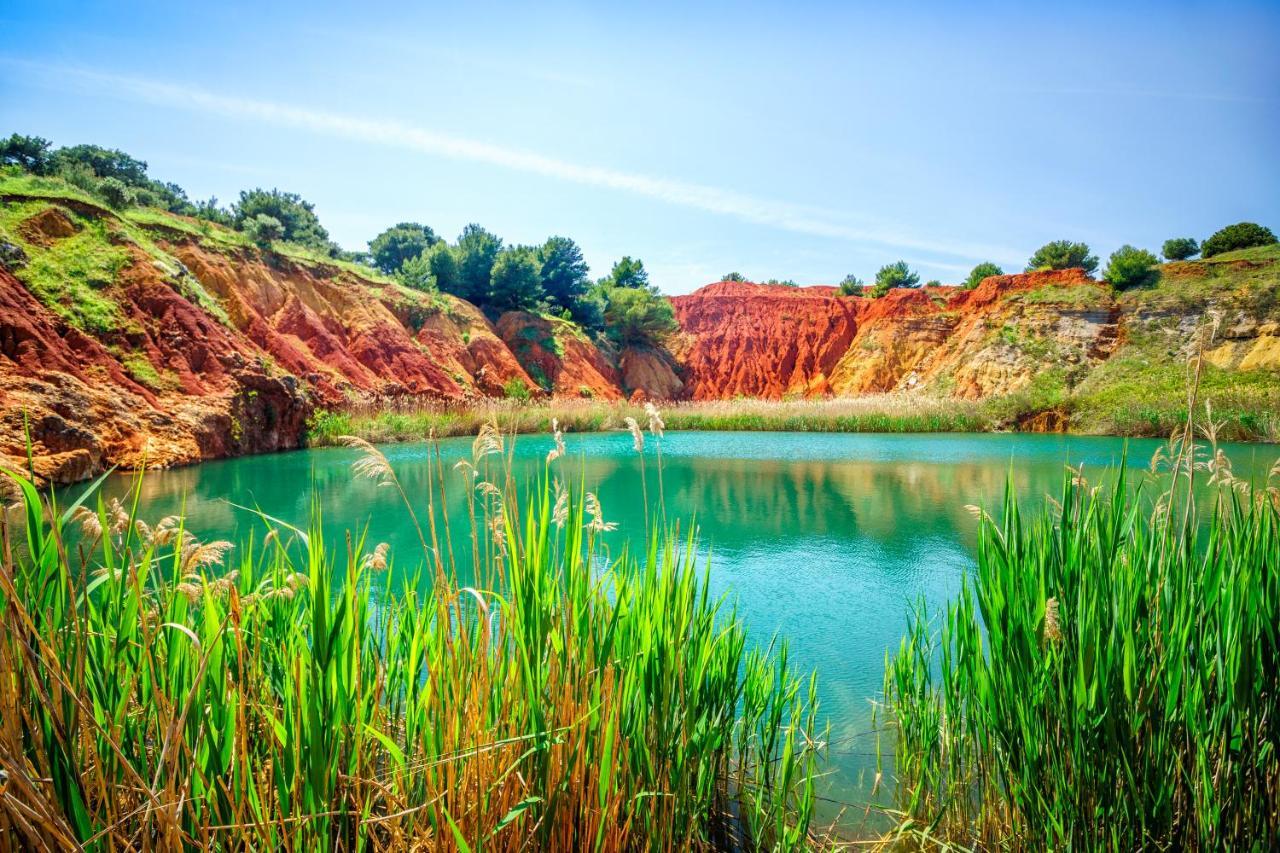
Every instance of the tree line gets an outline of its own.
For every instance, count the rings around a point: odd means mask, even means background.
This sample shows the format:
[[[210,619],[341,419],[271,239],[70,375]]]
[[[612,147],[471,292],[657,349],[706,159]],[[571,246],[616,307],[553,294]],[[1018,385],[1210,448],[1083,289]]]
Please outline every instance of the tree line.
[[[658,344],[678,328],[671,305],[650,282],[642,261],[626,256],[614,263],[608,275],[593,281],[579,245],[570,238],[554,235],[538,246],[511,244],[477,224],[469,224],[451,245],[426,225],[406,222],[389,227],[369,242],[368,252],[348,252],[333,241],[315,213],[314,205],[295,193],[257,188],[240,192],[239,198],[225,209],[216,197],[193,202],[179,185],[150,178],[147,163],[119,150],[90,144],[56,148],[45,138],[15,134],[0,140],[0,164],[38,176],[60,178],[113,208],[151,207],[233,228],[267,251],[277,242],[294,244],[325,256],[372,266],[412,289],[447,293],[469,300],[493,316],[507,310],[546,311],[576,322],[587,331],[626,344]]]
[[[1199,255],[1205,258],[1240,249],[1276,244],[1278,240],[1271,230],[1255,223],[1242,222],[1224,227],[1200,243],[1189,237],[1170,238],[1163,243],[1161,253],[1166,261],[1185,261]],[[1126,244],[1111,254],[1101,278],[1117,291],[1154,285],[1159,278],[1160,259],[1152,252]],[[1024,271],[1030,272],[1079,268],[1092,277],[1101,263],[1086,243],[1067,240],[1056,240],[1041,246],[1030,258]],[[855,275],[847,275],[838,286],[839,295],[881,297],[892,289],[920,287],[920,277],[905,261],[900,260],[879,268],[873,286],[869,288]],[[988,261],[976,264],[961,285],[967,289],[975,288],[986,278],[1005,274],[998,264]],[[745,280],[736,272],[724,280]],[[937,280],[924,283],[926,287],[940,285]]]

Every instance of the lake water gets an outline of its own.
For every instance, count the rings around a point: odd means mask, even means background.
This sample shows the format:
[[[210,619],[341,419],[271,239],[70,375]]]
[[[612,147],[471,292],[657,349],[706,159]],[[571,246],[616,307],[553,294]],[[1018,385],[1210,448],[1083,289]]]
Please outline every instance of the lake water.
[[[1060,491],[1066,463],[1097,472],[1121,463],[1127,442],[1115,438],[993,434],[917,435],[669,432],[661,442],[663,492],[669,518],[697,518],[699,547],[711,550],[713,587],[735,601],[753,639],[765,644],[776,632],[789,638],[796,665],[819,670],[823,716],[831,725],[830,775],[823,787],[832,800],[864,802],[875,767],[875,736],[869,736],[871,702],[880,695],[885,651],[897,648],[911,603],[922,597],[935,610],[958,590],[963,573],[973,566],[977,524],[964,505],[998,503],[1009,480],[1028,503]],[[397,572],[406,572],[423,559],[398,494],[352,476],[353,449],[329,448],[211,462],[185,469],[148,473],[143,486],[143,517],[150,520],[185,509],[190,530],[201,539],[262,537],[261,523],[226,501],[258,506],[272,516],[305,527],[315,488],[331,538],[368,525],[370,542],[390,542]],[[611,550],[644,539],[645,517],[640,463],[627,433],[567,435],[566,474],[600,496],[606,519],[619,524],[607,537]],[[383,447],[410,495],[424,494],[429,447],[420,443]],[[469,438],[441,441],[451,518],[463,540],[463,484],[452,463],[471,454]],[[540,473],[551,439],[534,435],[516,439],[513,470],[519,479]],[[1263,474],[1280,454],[1276,446],[1228,446],[1237,475]],[[1129,467],[1144,470],[1159,442],[1133,439],[1127,443]],[[650,498],[657,495],[655,442],[649,441],[645,460]],[[106,484],[107,494],[124,494],[130,478],[117,475]]]

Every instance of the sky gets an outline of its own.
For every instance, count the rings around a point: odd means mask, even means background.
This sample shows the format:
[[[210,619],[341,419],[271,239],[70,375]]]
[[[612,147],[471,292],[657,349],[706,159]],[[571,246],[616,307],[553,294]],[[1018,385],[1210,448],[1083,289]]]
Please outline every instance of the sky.
[[[577,240],[598,277],[622,254],[641,258],[663,291],[683,294],[735,270],[752,280],[793,279],[802,284],[835,283],[849,273],[870,281],[880,266],[903,258],[925,278],[957,283],[980,260],[1018,270],[1037,247],[1052,239],[1085,240],[1102,258],[1125,242],[1156,251],[1169,236],[1203,237],[1241,219],[1280,226],[1280,3],[665,3],[250,3],[5,2],[0,2],[0,133],[38,134],[60,145],[90,142],[124,150],[148,163],[153,177],[181,184],[192,197],[232,201],[246,187],[279,187],[310,199],[334,240],[355,250],[392,223],[419,220],[450,239],[475,221],[512,243],[536,243],[555,233]]]

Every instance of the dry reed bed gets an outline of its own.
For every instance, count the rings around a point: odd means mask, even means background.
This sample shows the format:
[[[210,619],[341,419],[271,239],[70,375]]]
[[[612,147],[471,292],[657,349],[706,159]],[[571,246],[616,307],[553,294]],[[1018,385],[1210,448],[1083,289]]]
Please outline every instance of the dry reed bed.
[[[702,430],[858,432],[953,432],[990,430],[994,425],[977,402],[904,394],[887,394],[850,398],[775,401],[756,399],[681,402],[664,407],[664,417],[670,429]],[[309,436],[312,445],[332,445],[346,435],[357,435],[374,443],[421,440],[427,437],[474,435],[483,423],[497,422],[505,432],[534,433],[550,431],[553,418],[565,429],[582,432],[624,429],[627,416],[642,421],[646,418],[643,405],[587,400],[558,399],[532,402],[485,400],[455,405],[415,401],[358,405],[342,410],[316,413],[310,425]]]

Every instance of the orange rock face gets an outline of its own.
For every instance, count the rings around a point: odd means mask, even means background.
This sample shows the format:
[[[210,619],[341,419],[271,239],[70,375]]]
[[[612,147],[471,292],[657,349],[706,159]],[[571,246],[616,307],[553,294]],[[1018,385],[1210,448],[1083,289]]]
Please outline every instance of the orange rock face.
[[[700,400],[739,396],[778,398],[788,394],[819,395],[831,392],[829,375],[847,350],[856,332],[858,309],[854,300],[837,297],[833,287],[804,288],[723,282],[706,286],[692,294],[671,299],[682,331],[671,349],[684,369],[688,395]]]
[[[945,380],[949,392],[968,399],[1011,392],[1029,383],[1041,361],[1036,352],[1049,348],[1061,349],[1064,357],[1085,364],[1107,358],[1118,339],[1118,313],[1111,295],[1077,269],[991,277],[972,291],[951,287],[896,289],[879,298],[837,296],[835,288],[720,282],[672,300],[682,331],[672,348],[694,399],[717,399],[741,395],[763,397],[846,395],[909,390]],[[1050,303],[1023,301],[1018,294],[1048,289],[1060,300]],[[1072,293],[1077,291],[1086,307],[1075,307]]]

